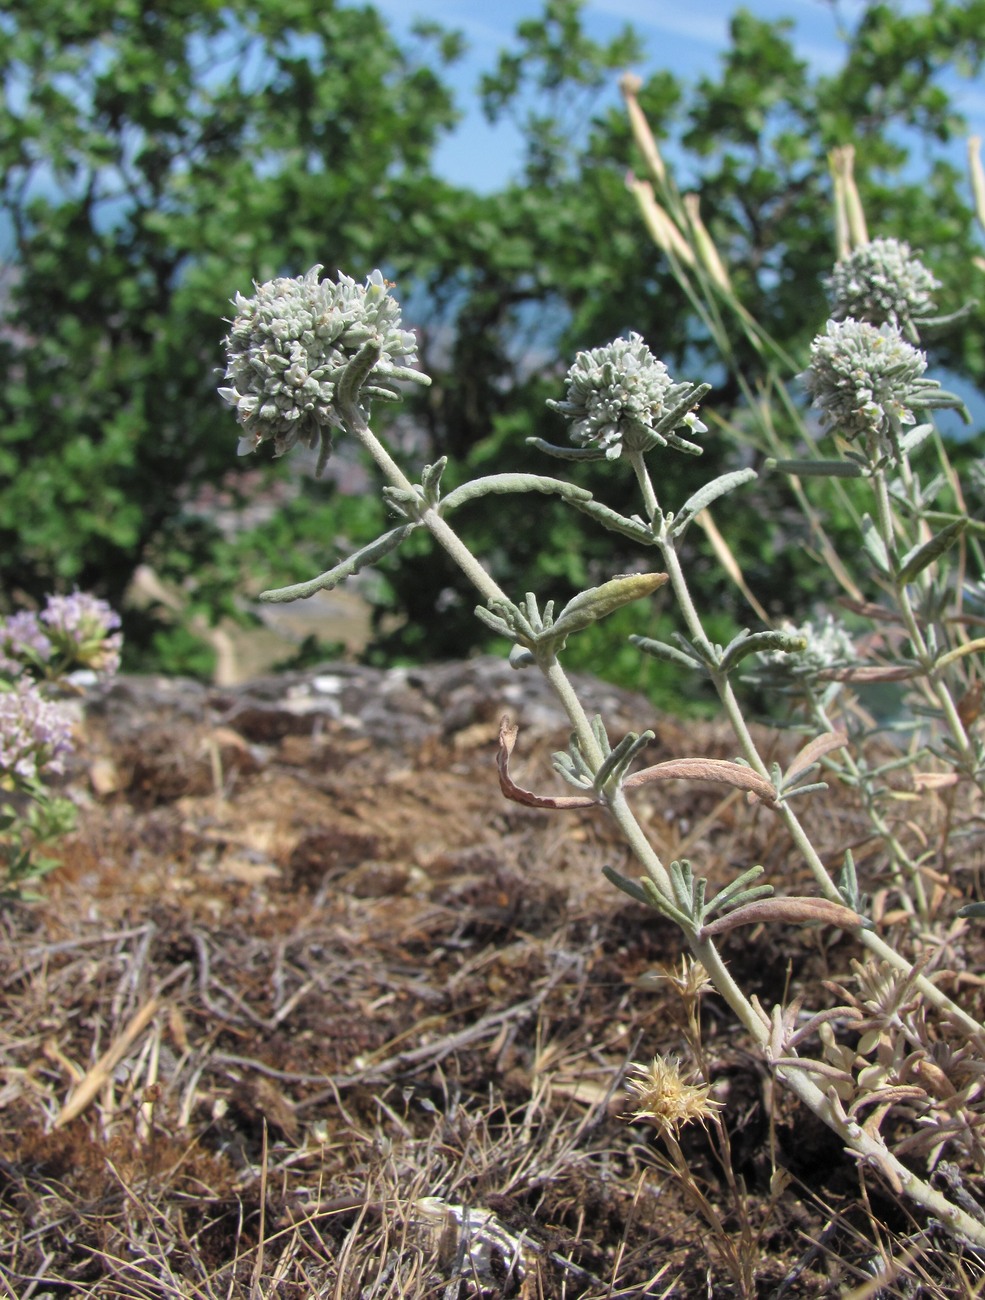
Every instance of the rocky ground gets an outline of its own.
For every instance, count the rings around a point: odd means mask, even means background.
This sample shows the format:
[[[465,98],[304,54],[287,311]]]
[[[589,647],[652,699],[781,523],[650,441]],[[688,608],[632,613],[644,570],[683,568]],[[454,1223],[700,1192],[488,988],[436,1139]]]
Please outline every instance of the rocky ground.
[[[661,1053],[687,1058],[681,1001],[667,975],[682,954],[676,930],[605,883],[602,864],[633,871],[599,812],[549,813],[503,800],[494,764],[499,717],[506,711],[521,724],[514,774],[527,787],[557,790],[548,755],[567,741],[562,716],[534,679],[489,660],[383,672],[344,664],[218,689],[187,681],[126,678],[89,703],[79,723],[83,741],[68,787],[82,805],[80,822],[41,898],[0,915],[0,1283],[8,1296],[195,1297],[496,1297],[974,1295],[980,1265],[918,1222],[870,1176],[864,1185],[830,1133],[769,1086],[766,1070],[715,996],[702,1000],[701,1049],[725,1121],[720,1130],[683,1129],[679,1158],[648,1126],[627,1121],[626,1068]],[[772,815],[725,787],[675,785],[643,788],[633,799],[665,860],[689,856],[715,884],[760,861],[773,881],[795,892],[801,871]],[[846,972],[855,949],[839,932],[764,933],[747,928],[725,943],[732,971],[766,1003]],[[730,758],[735,751],[722,728],[653,719],[644,700],[588,681],[588,707],[605,715],[612,735],[652,725],[657,734],[647,761],[693,754]],[[859,812],[835,798],[815,822],[833,854],[863,836]]]

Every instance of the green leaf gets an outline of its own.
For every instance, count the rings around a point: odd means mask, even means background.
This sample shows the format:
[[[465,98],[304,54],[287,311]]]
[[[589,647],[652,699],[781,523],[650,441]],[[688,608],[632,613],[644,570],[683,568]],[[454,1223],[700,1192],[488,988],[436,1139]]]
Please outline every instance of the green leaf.
[[[554,635],[566,637],[589,626],[627,604],[650,595],[669,580],[667,573],[639,573],[619,576],[601,585],[580,593],[568,602],[555,621],[551,630]]]
[[[853,461],[844,460],[834,461],[824,460],[782,459],[768,458],[763,465],[767,471],[778,471],[799,477],[858,478],[866,476],[863,467]]]

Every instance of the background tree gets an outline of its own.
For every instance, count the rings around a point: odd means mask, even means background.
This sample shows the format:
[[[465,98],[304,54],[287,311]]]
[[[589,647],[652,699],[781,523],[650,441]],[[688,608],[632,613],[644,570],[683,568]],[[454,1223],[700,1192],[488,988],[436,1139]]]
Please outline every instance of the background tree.
[[[4,589],[32,594],[77,581],[115,600],[142,559],[193,588],[203,611],[230,607],[230,596],[306,576],[378,529],[373,508],[343,490],[353,471],[341,446],[327,484],[305,479],[275,519],[229,540],[188,503],[199,487],[225,475],[237,493],[230,455],[235,432],[213,393],[222,315],[233,292],[274,273],[298,274],[317,261],[361,277],[376,264],[397,281],[407,323],[420,328],[422,364],[436,381],[388,430],[409,469],[448,453],[466,475],[507,466],[545,470],[524,436],[560,437],[560,425],[544,408],[575,352],[635,328],[680,377],[717,383],[707,409],[742,424],[738,370],[754,385],[762,359],[740,338],[724,365],[659,253],[649,242],[624,182],[627,166],[639,167],[623,110],[602,97],[639,48],[630,31],[602,46],[586,37],[576,0],[550,0],[481,82],[488,117],[513,115],[528,142],[522,174],[499,192],[484,196],[444,184],[431,173],[432,146],[454,117],[439,69],[460,50],[457,38],[429,29],[414,52],[398,50],[375,11],[312,3],[159,4],[151,13],[102,0],[9,6],[2,193],[12,248],[2,344],[5,380],[0,399],[0,561]],[[985,41],[985,0],[933,0],[919,16],[872,4],[847,35],[842,68],[820,77],[795,56],[788,23],[765,23],[740,10],[717,76],[687,87],[665,69],[648,76],[639,99],[676,170],[688,181],[746,305],[792,353],[801,355],[826,314],[821,280],[834,257],[827,150],[851,140],[871,226],[919,246],[941,280],[943,311],[963,302],[974,239],[963,177],[945,162],[915,163],[961,128],[940,80],[947,70],[978,71]],[[562,507],[545,502],[537,552],[515,543],[507,505],[493,497],[470,507],[469,526],[507,588],[564,598],[613,560]],[[416,626],[430,623],[429,650],[458,655],[485,637],[453,572],[417,537],[385,567],[377,609],[409,617],[374,650],[382,658],[418,653]],[[778,609],[804,577],[778,497],[773,535],[764,531],[762,510],[730,513],[730,535],[747,558],[758,595]],[[982,310],[975,321],[941,336],[934,359],[983,386]],[[710,437],[705,460],[749,457],[748,449]],[[613,643],[606,653],[615,666],[638,662]],[[686,492],[694,465],[670,467]],[[719,599],[726,633],[733,593]],[[704,563],[699,545],[692,560],[700,584]]]
[[[900,16],[890,5],[872,5],[846,35],[843,66],[828,76],[813,73],[791,46],[791,22],[764,23],[741,9],[733,20],[719,75],[686,87],[662,69],[646,80],[639,99],[672,164],[699,196],[702,212],[747,308],[793,356],[802,358],[828,312],[822,282],[834,259],[833,214],[827,156],[833,146],[852,141],[857,151],[856,172],[873,232],[897,235],[921,250],[942,282],[939,309],[953,312],[967,301],[970,258],[978,245],[964,174],[935,155],[964,127],[941,83],[947,72],[974,75],[982,64],[985,6],[934,0],[924,14]],[[519,44],[483,82],[484,104],[491,119],[508,112],[523,126],[529,147],[524,175],[503,195],[504,232],[489,251],[510,248],[511,276],[525,247],[524,319],[535,323],[541,355],[563,363],[495,373],[496,392],[509,391],[508,412],[491,392],[477,404],[487,413],[487,431],[469,454],[483,466],[515,457],[523,435],[545,433],[544,395],[557,395],[557,374],[575,352],[636,328],[681,378],[714,380],[716,387],[705,408],[742,426],[739,372],[753,389],[764,370],[763,357],[736,331],[732,356],[724,360],[645,232],[623,182],[627,165],[641,168],[621,106],[589,114],[580,133],[564,115],[573,101],[558,86],[584,93],[613,78],[616,58],[630,50],[592,46],[578,24],[578,5],[554,0],[541,21],[522,25]],[[812,599],[813,568],[793,541],[783,484],[776,479],[759,483],[755,512],[730,501],[729,535],[750,565],[749,579],[768,607],[790,614],[791,593]],[[592,539],[567,533],[563,507],[537,503],[545,515],[548,563],[524,556],[513,582],[566,597],[565,577],[584,582],[596,560]],[[931,361],[985,387],[981,342],[985,315],[979,306],[974,315],[936,336]],[[750,448],[708,437],[705,460],[748,458]],[[488,542],[513,532],[498,500],[487,508]],[[697,466],[679,458],[668,469],[686,492]],[[424,572],[416,568],[411,579],[419,618],[425,612]],[[470,299],[459,314],[459,347],[467,348]],[[464,601],[455,644],[468,637],[469,606]],[[725,617],[742,602],[731,591],[719,601]],[[493,280],[478,249],[470,262]],[[704,568],[699,538],[695,536],[694,568]],[[599,648],[582,639],[590,661]],[[493,347],[483,318],[483,346]],[[545,468],[538,456],[524,468]],[[764,511],[762,492],[775,496]],[[619,492],[611,476],[604,491]]]
[[[458,53],[458,40],[429,31],[415,53],[399,50],[377,13],[324,0],[130,3],[118,0],[15,0],[5,8],[2,74],[8,93],[0,117],[0,193],[7,258],[0,353],[0,547],[3,591],[38,598],[46,590],[78,582],[118,603],[134,568],[152,546],[160,556],[180,547],[173,531],[190,493],[229,469],[232,431],[214,395],[223,317],[233,292],[274,274],[301,272],[319,260],[337,266],[405,268],[418,241],[406,224],[407,214],[432,207],[443,189],[429,169],[435,141],[455,121],[451,98],[435,70]]]

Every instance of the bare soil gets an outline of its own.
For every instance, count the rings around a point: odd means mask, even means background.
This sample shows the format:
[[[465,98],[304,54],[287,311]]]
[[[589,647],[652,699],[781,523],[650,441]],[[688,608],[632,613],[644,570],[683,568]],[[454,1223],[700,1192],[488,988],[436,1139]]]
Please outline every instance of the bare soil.
[[[0,915],[0,1291],[14,1297],[493,1297],[979,1295],[981,1265],[848,1160],[832,1135],[786,1096],[774,1094],[762,1063],[717,997],[702,1000],[702,1040],[729,1147],[696,1124],[680,1133],[690,1180],[674,1172],[659,1134],[627,1119],[626,1067],[659,1054],[686,1057],[680,998],[661,973],[679,961],[682,942],[672,926],[615,891],[600,874],[604,863],[635,873],[600,811],[551,813],[504,801],[494,765],[499,715],[508,711],[521,725],[514,775],[527,787],[559,791],[548,756],[567,742],[562,717],[534,680],[488,660],[387,673],[343,664],[220,690],[185,681],[124,678],[80,713],[80,756],[67,787],[81,803],[80,821],[40,899]],[[688,856],[715,887],[757,861],[782,891],[810,890],[774,816],[726,788],[678,783],[632,796],[665,861]],[[804,987],[816,1007],[824,979],[845,978],[856,949],[840,932],[740,930],[724,947],[739,980],[768,1006]],[[596,682],[584,686],[614,736],[650,725],[657,733],[647,761],[690,754],[733,758],[729,734],[717,726],[652,719],[646,702]],[[814,826],[835,862],[854,843],[871,888],[880,859],[865,850],[864,819],[842,796],[819,805]],[[950,990],[974,1007],[981,983],[954,978]]]

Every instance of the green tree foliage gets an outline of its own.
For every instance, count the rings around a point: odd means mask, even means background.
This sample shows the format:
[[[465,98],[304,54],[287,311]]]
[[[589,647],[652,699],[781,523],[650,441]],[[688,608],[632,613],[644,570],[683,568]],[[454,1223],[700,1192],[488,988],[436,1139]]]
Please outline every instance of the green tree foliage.
[[[3,590],[31,595],[76,582],[118,601],[134,567],[151,547],[164,554],[182,506],[197,486],[228,470],[235,432],[215,395],[215,375],[228,300],[254,278],[298,272],[319,261],[338,267],[406,266],[416,239],[403,227],[406,213],[429,208],[442,188],[429,172],[434,141],[455,120],[450,96],[432,65],[456,56],[457,41],[432,35],[415,55],[398,50],[377,13],[320,0],[137,3],[126,0],[13,0],[4,9],[2,75],[8,93],[0,115],[0,200],[7,265],[0,339],[0,548]]]
[[[284,520],[231,542],[186,507],[200,485],[230,474],[236,431],[214,393],[223,315],[233,293],[274,274],[300,274],[317,261],[360,277],[377,265],[397,281],[407,323],[420,328],[422,366],[436,381],[389,429],[409,472],[445,453],[468,475],[505,468],[549,470],[524,437],[560,438],[561,422],[545,409],[574,353],[635,328],[680,378],[717,383],[706,407],[741,423],[737,370],[754,383],[762,360],[740,339],[724,365],[643,226],[624,181],[627,167],[640,168],[622,107],[603,95],[639,49],[630,31],[603,45],[587,38],[576,0],[550,0],[480,86],[489,118],[511,115],[528,141],[523,174],[500,192],[482,196],[441,183],[431,172],[432,147],[455,116],[440,68],[460,51],[457,38],[429,29],[412,52],[397,48],[376,11],[320,0],[129,3],[119,0],[12,0],[3,14],[2,235],[9,249],[0,332],[0,588],[34,595],[76,582],[116,601],[136,564],[148,559],[198,593],[201,608],[214,613],[236,588],[247,593],[307,576],[377,531],[379,522],[327,484],[306,481]],[[920,16],[875,3],[847,35],[842,68],[819,77],[794,55],[788,26],[737,13],[718,75],[687,87],[665,69],[650,74],[639,99],[683,183],[692,188],[746,306],[797,356],[825,317],[821,280],[834,257],[827,149],[851,141],[872,230],[909,239],[944,282],[943,311],[963,303],[974,239],[963,177],[947,164],[911,161],[960,128],[939,77],[947,69],[978,70],[985,40],[985,0],[933,0]],[[600,580],[612,558],[559,503],[536,502],[544,521],[537,537],[515,527],[502,497],[468,506],[471,534],[508,590],[566,599],[575,588]],[[415,654],[413,625],[442,611],[443,652],[459,654],[485,637],[453,572],[421,544],[390,558],[381,613],[408,614],[407,630],[380,640],[380,655]],[[778,497],[765,530],[762,510],[730,513],[730,537],[750,561],[749,579],[763,599],[787,603],[803,562]],[[966,326],[942,336],[935,359],[984,384],[983,329]],[[621,481],[583,477],[621,509]],[[735,459],[736,445],[707,436],[708,458]],[[696,468],[688,463],[668,469],[686,496]],[[698,582],[706,565],[697,536],[692,562]],[[349,472],[343,448],[332,467],[340,484]]]
[[[834,261],[833,212],[827,154],[834,145],[855,144],[856,172],[873,233],[894,234],[922,250],[943,284],[938,307],[953,312],[968,299],[970,259],[978,244],[964,175],[946,162],[926,160],[963,127],[940,81],[947,70],[974,75],[985,53],[985,4],[935,0],[918,19],[880,3],[870,6],[845,38],[845,57],[838,71],[818,76],[794,53],[789,22],[767,23],[740,9],[717,75],[687,87],[661,69],[644,84],[639,99],[683,185],[692,189],[746,307],[801,365],[828,312],[822,282]],[[458,420],[444,430],[434,424],[435,450],[470,456],[470,468],[515,462],[524,435],[560,437],[560,426],[542,407],[544,396],[558,396],[558,372],[577,349],[595,346],[631,329],[639,330],[680,379],[715,381],[705,408],[741,427],[744,421],[737,374],[754,390],[765,361],[736,329],[733,354],[724,360],[646,234],[624,182],[627,165],[642,170],[622,107],[585,109],[592,94],[611,82],[634,46],[630,34],[603,48],[587,40],[572,0],[552,0],[540,21],[522,24],[517,45],[482,82],[485,108],[492,120],[509,113],[524,129],[529,148],[523,176],[486,206],[500,236],[471,244],[456,325],[456,366],[428,400],[440,404],[467,385]],[[753,589],[776,611],[789,613],[795,591],[810,600],[813,563],[804,555],[782,483],[775,479],[759,483],[754,511],[736,498],[729,504],[729,537],[746,564]],[[511,553],[512,590],[531,588],[565,600],[575,585],[601,576],[593,568],[609,551],[569,526],[559,503],[537,503],[550,541],[538,556]],[[931,359],[985,388],[982,308],[936,339]],[[498,499],[476,510],[492,553],[515,532]],[[398,607],[411,587],[419,618],[428,600],[422,565],[395,571]],[[708,436],[703,477],[751,451],[730,441]],[[699,467],[688,462],[669,465],[666,498],[692,490]],[[622,507],[617,474],[582,479]],[[461,623],[442,618],[457,646],[470,636],[470,607],[463,598]],[[692,562],[699,589],[706,563],[697,534]],[[746,615],[735,592],[724,592],[720,607]],[[527,347],[510,353],[508,340],[525,324]],[[544,471],[544,458],[521,452],[522,468]],[[530,365],[539,348],[548,366]]]

